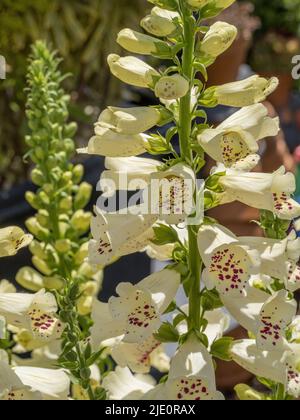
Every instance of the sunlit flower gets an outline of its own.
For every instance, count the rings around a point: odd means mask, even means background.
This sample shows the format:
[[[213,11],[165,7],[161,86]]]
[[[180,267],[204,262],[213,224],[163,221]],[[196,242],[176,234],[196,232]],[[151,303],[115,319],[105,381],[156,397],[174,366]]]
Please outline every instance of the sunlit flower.
[[[158,7],[154,7],[151,11],[151,14],[142,19],[141,23],[141,27],[149,33],[156,36],[161,37],[167,37],[175,33],[178,28],[178,24],[176,24],[175,20],[179,20],[180,15],[176,12],[169,11]]]
[[[134,376],[128,368],[117,367],[115,371],[108,374],[103,380],[102,384],[108,393],[108,400],[140,400],[142,396],[154,387],[155,383],[152,377],[147,375],[138,375]]]
[[[163,384],[158,385],[142,397],[146,400],[223,400],[224,398],[222,394],[216,390],[215,370],[212,358],[207,349],[194,337],[190,337],[177,351],[171,362],[170,370],[167,381]]]
[[[299,398],[300,394],[300,373],[299,369],[300,355],[300,345],[290,345],[290,349],[284,353],[281,351],[261,351],[257,346],[255,340],[242,340],[234,343],[231,349],[231,353],[234,361],[241,366],[256,376],[263,377],[273,381],[284,385],[287,392],[295,398]]]
[[[291,220],[300,216],[300,205],[290,197],[295,191],[296,187],[295,176],[291,173],[286,173],[284,166],[280,168],[272,174],[268,173],[241,172],[219,166],[214,173],[216,174],[225,171],[225,175],[220,177],[220,186],[224,189],[224,193],[220,193],[220,204],[223,204],[238,201],[254,208],[272,211],[278,217],[285,220]]]
[[[223,105],[235,107],[244,107],[264,101],[277,87],[279,82],[277,78],[272,78],[268,80],[264,78],[254,75],[247,79],[218,86],[207,89],[205,93],[205,97],[212,97],[219,105]]]
[[[224,22],[216,22],[211,26],[201,42],[198,51],[201,57],[209,60],[209,63],[215,60],[218,56],[226,51],[233,43],[236,37],[238,32],[236,27],[228,23]]]
[[[170,76],[162,76],[159,80],[155,85],[155,96],[164,100],[169,100],[178,99],[185,96],[189,89],[189,84],[188,80],[179,74],[174,74]]]
[[[242,109],[231,116],[218,126],[217,128],[204,130],[198,137],[198,141],[206,153],[215,160],[224,164],[225,166],[248,171],[255,167],[260,157],[257,153],[259,149],[258,141],[265,138],[277,135],[279,130],[279,118],[268,118],[268,112],[266,107],[261,104],[256,104]]]
[[[160,112],[157,108],[153,107],[141,107],[125,108],[109,107],[101,113],[97,124],[101,126],[105,126],[110,129],[122,134],[133,135],[141,133],[146,131],[150,129],[154,126],[158,124],[162,116]]]
[[[0,375],[1,379],[0,386],[0,400],[67,400],[69,394],[70,380],[66,373],[61,370],[45,369],[30,367],[18,367],[12,368],[4,362],[0,362]]]
[[[140,33],[127,28],[125,28],[119,32],[117,40],[118,44],[125,49],[130,52],[138,54],[146,55],[150,55],[158,53],[170,53],[170,48],[167,43],[163,42],[159,39],[155,38],[151,36]]]
[[[34,337],[37,339],[48,341],[49,340],[54,340],[60,337],[62,332],[63,326],[56,314],[58,310],[58,307],[54,295],[50,293],[46,293],[45,290],[42,290],[35,294],[13,293],[0,293],[0,314],[6,318],[7,323],[32,332]]]
[[[199,229],[198,238],[198,246],[201,257],[206,267],[203,274],[203,277],[207,288],[212,289],[216,287],[222,296],[244,296],[251,276],[251,275],[259,273],[260,263],[259,253],[240,242],[238,238],[231,232],[222,226],[218,225],[205,225]]]
[[[172,270],[166,269],[165,270],[155,273],[144,279],[136,285],[129,283],[121,283],[117,286],[116,291],[119,297],[111,297],[108,303],[94,302],[93,317],[95,321],[92,331],[93,342],[99,345],[105,340],[110,338],[122,336],[122,340],[127,343],[141,343],[151,337],[153,332],[157,331],[161,324],[161,316],[174,298],[177,292],[180,282],[180,274]]]
[[[153,77],[160,77],[159,73],[154,69],[143,61],[133,56],[121,57],[115,54],[110,54],[108,57],[108,63],[112,74],[118,78],[122,81],[128,84],[140,87],[146,88],[153,85]]]
[[[20,249],[29,245],[33,238],[32,236],[24,233],[23,230],[18,227],[13,226],[8,228],[0,229],[0,257],[4,257],[16,255]]]

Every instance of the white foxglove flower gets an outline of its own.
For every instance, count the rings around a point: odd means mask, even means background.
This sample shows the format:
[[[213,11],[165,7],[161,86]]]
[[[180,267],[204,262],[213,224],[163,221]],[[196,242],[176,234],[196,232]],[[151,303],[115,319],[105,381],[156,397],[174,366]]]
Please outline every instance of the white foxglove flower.
[[[116,291],[119,297],[111,297],[108,303],[95,302],[93,310],[93,319],[95,319],[95,324],[92,329],[92,334],[93,342],[97,345],[110,338],[118,337],[122,336],[122,340],[127,343],[141,343],[151,337],[154,332],[158,330],[161,324],[161,316],[165,311],[174,298],[180,285],[180,274],[172,270],[166,269],[159,272],[155,273],[144,279],[136,285],[128,283],[122,283],[118,285]]]
[[[177,31],[179,27],[179,23],[176,23],[179,21],[180,17],[179,13],[166,10],[158,7],[154,7],[151,11],[151,14],[142,19],[141,23],[141,27],[146,31],[151,34],[160,37],[167,37],[173,35]]]
[[[132,85],[140,87],[145,88],[149,87],[153,85],[153,78],[159,77],[160,75],[156,70],[141,60],[133,56],[121,57],[115,54],[108,55],[108,63],[112,74],[118,78],[123,82]]]
[[[4,257],[16,255],[20,249],[29,245],[33,238],[32,235],[25,234],[23,230],[18,227],[13,226],[8,228],[0,229],[0,257]]]
[[[114,259],[140,251],[144,249],[154,237],[154,233],[152,226],[157,222],[157,215],[147,214],[143,215],[132,212],[127,214],[115,213],[105,213],[95,208],[96,215],[91,222],[91,231],[93,239],[89,241],[89,260],[90,264],[100,265],[104,266],[112,262]]]
[[[7,280],[1,280],[0,283],[0,294],[3,293],[16,293],[16,289],[14,285]]]
[[[205,97],[212,97],[219,105],[223,105],[235,107],[244,107],[264,101],[277,87],[279,82],[277,78],[272,78],[268,80],[257,75],[255,75],[243,80],[209,88],[205,93]]]
[[[279,131],[279,118],[270,118],[266,107],[261,104],[257,104],[246,107],[235,113],[214,129],[205,129],[198,137],[198,141],[206,153],[215,160],[224,164],[225,166],[248,171],[254,168],[258,162],[259,156],[257,153],[259,149],[258,141],[265,138],[277,135]]]
[[[105,167],[107,170],[103,171],[101,175],[100,184],[101,190],[104,192],[105,196],[111,196],[118,190],[122,190],[135,191],[139,189],[143,189],[150,183],[152,174],[157,172],[160,162],[153,159],[134,157],[130,157],[126,158],[105,158]]]
[[[206,267],[203,273],[204,280],[207,288],[212,289],[216,287],[221,296],[233,296],[240,297],[245,295],[246,291],[251,275],[258,274],[260,265],[259,253],[240,242],[238,238],[231,232],[222,226],[218,225],[205,225],[200,228],[198,235],[198,246],[201,257]]]
[[[300,267],[297,262],[291,260],[287,260],[285,264],[286,271],[285,284],[286,289],[292,292],[294,292],[300,289]]]
[[[284,167],[280,168],[272,174],[249,172],[239,172],[231,169],[225,168],[220,165],[214,173],[221,173],[225,171],[225,175],[220,177],[220,185],[224,188],[224,193],[220,194],[220,204],[223,204],[238,201],[254,208],[271,211],[280,218],[286,220],[291,220],[300,216],[300,205],[290,197],[295,191],[296,187],[295,176],[291,173],[286,173]]]
[[[128,368],[117,367],[115,371],[108,374],[103,380],[102,385],[107,390],[109,400],[140,400],[144,394],[153,388],[155,383],[153,379],[149,376],[145,375],[138,375],[134,376]]]
[[[171,361],[171,366],[167,381],[163,384],[159,385],[145,395],[142,399],[149,400],[224,400],[223,395],[216,390],[215,372],[212,358],[207,349],[194,337],[190,337],[179,349]]]
[[[226,51],[233,43],[236,38],[238,32],[236,27],[228,23],[224,22],[217,22],[213,24],[200,42],[200,45],[198,49],[198,53],[201,57],[206,58],[212,62],[220,55]]]
[[[0,375],[1,379],[0,388],[0,400],[67,400],[69,394],[70,380],[67,375],[62,370],[44,369],[32,367],[19,367],[11,368],[4,362],[0,362]]]
[[[291,342],[296,342],[294,343],[300,344],[300,316],[296,316],[292,322],[289,327],[289,331],[291,336]]]
[[[46,293],[45,290],[42,290],[35,294],[13,293],[0,293],[0,315],[4,316],[8,324],[31,331],[35,338],[46,341],[50,340],[54,340],[60,337],[62,332],[63,326],[62,324],[56,315],[58,308],[54,295],[50,293]]]
[[[300,372],[299,368],[300,356],[300,346],[296,344],[290,346],[290,350],[284,353],[281,351],[262,351],[258,349],[255,340],[242,340],[234,343],[231,348],[231,353],[234,361],[248,371],[257,376],[266,378],[284,385],[287,392],[295,398],[300,398]]]
[[[119,32],[117,40],[118,44],[122,47],[128,51],[136,54],[149,55],[160,53],[170,54],[171,50],[167,43],[163,42],[159,39],[125,28]]]
[[[130,343],[120,342],[112,347],[111,354],[112,357],[119,366],[124,367],[129,367],[133,372],[142,374],[149,373],[152,366],[162,372],[167,372],[169,369],[169,359],[165,352],[161,343],[154,338],[154,336],[150,336],[146,341],[139,343]]]
[[[155,88],[154,92],[157,97],[163,100],[170,100],[179,99],[187,94],[189,87],[189,83],[187,79],[179,74],[174,74],[170,76],[165,76],[161,77],[157,83],[155,84]]]
[[[153,107],[139,107],[127,108],[109,107],[101,113],[97,124],[101,126],[106,127],[118,133],[129,135],[135,135],[147,131],[159,123],[162,117],[161,112],[157,108]]]
[[[119,133],[109,128],[102,125],[96,124],[95,129],[95,135],[89,141],[87,148],[83,148],[76,150],[80,153],[93,154],[110,157],[125,157],[136,156],[145,153],[149,136],[145,134],[138,134],[132,135]]]

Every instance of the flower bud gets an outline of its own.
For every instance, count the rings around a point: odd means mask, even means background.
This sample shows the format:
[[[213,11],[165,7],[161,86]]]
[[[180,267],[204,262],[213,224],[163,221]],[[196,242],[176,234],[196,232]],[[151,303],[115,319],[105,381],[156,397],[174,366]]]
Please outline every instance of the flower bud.
[[[36,194],[30,191],[28,191],[25,193],[25,197],[26,201],[30,204],[30,206],[36,210],[38,210],[40,206],[40,203]]]
[[[232,5],[236,0],[186,0],[189,5],[193,7],[198,9],[208,5],[208,4],[216,9],[224,9]]]
[[[40,210],[39,210],[36,217],[39,224],[43,227],[49,227],[49,214],[46,210],[42,209]]]
[[[218,56],[224,52],[231,46],[235,39],[237,35],[237,29],[236,27],[225,22],[217,22],[212,25],[200,43],[199,51],[200,55],[210,58],[214,59]]]
[[[63,288],[65,284],[62,278],[61,278],[57,276],[51,276],[49,277],[44,277],[44,286],[46,289],[53,290],[59,290]]]
[[[33,183],[38,186],[41,187],[45,183],[45,179],[42,172],[39,169],[35,168],[34,168],[31,173],[31,178]]]
[[[45,191],[41,191],[38,193],[38,197],[45,205],[49,205],[50,203],[50,199],[48,195]]]
[[[77,164],[73,169],[73,181],[76,185],[77,184],[81,181],[84,174],[84,168],[82,164]]]
[[[68,239],[60,239],[55,242],[55,249],[60,253],[65,254],[69,252],[71,248],[71,241]]]
[[[187,93],[189,89],[189,83],[184,77],[179,74],[173,74],[175,75],[161,77],[159,81],[155,84],[155,95],[159,98],[166,100],[178,99],[179,98],[184,97]]]
[[[84,212],[83,210],[79,210],[74,213],[74,214],[71,220],[71,223],[72,227],[80,232],[84,233],[85,232],[89,229],[92,215],[90,212]]]
[[[255,75],[246,79],[239,81],[207,89],[201,101],[207,99],[215,101],[217,104],[222,105],[236,107],[243,107],[252,105],[263,101],[278,87],[278,79],[274,77],[270,79],[266,79]]]
[[[44,260],[42,260],[35,256],[33,256],[32,261],[33,265],[43,274],[47,276],[49,276],[52,274],[52,270],[47,264]]]
[[[75,255],[74,260],[77,265],[79,265],[83,263],[84,261],[88,256],[88,249],[89,245],[87,241],[86,243],[82,244],[81,246]]]
[[[120,133],[125,134],[130,134],[134,135],[146,131],[150,129],[154,126],[158,124],[161,119],[161,114],[157,108],[151,107],[118,108],[114,107],[109,107],[104,111],[102,112],[98,120],[101,125],[105,125],[109,128],[113,129]]]
[[[49,230],[48,230],[44,228],[40,225],[35,217],[31,217],[33,218],[29,218],[25,223],[26,227],[27,227],[28,231],[38,239],[42,241],[46,241],[49,236]]]
[[[179,24],[175,21],[180,19],[180,15],[176,12],[169,11],[158,7],[154,7],[151,12],[151,14],[142,19],[141,23],[141,27],[146,31],[151,34],[160,37],[166,37],[172,35],[180,28]]]
[[[85,207],[89,202],[91,198],[92,192],[92,187],[89,183],[85,182],[84,182],[80,184],[79,189],[75,197],[74,202],[75,209],[81,209]]]
[[[30,267],[22,267],[18,272],[16,276],[16,282],[21,286],[24,288],[33,292],[37,292],[45,287],[44,283],[44,279],[42,275],[34,269]]]
[[[252,400],[261,401],[266,400],[266,399],[265,395],[259,392],[247,385],[243,384],[240,384],[235,387],[235,391],[239,399],[239,400],[243,401]]]
[[[45,244],[39,242],[35,240],[29,245],[30,252],[34,255],[35,255],[41,259],[45,259],[47,258],[47,254],[45,250]]]
[[[141,60],[135,57],[130,56],[126,57],[121,57],[115,54],[108,55],[108,63],[112,74],[118,78],[122,81],[131,85],[146,88],[153,84],[153,77],[158,77],[160,76],[158,72],[150,66]]]
[[[74,135],[76,134],[78,126],[76,122],[72,122],[68,124],[64,127],[64,134],[66,137],[73,138]]]
[[[118,44],[125,49],[130,52],[137,54],[149,55],[156,54],[170,56],[171,51],[170,46],[166,43],[156,38],[126,28],[119,32],[117,40]]]
[[[62,199],[59,204],[59,209],[63,211],[68,211],[72,209],[73,201],[71,196],[69,196]]]

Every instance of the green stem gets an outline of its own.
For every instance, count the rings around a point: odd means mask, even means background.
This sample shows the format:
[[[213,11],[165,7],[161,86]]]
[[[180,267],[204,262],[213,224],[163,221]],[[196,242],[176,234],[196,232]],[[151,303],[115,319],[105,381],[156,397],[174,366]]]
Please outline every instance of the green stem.
[[[191,165],[193,161],[193,153],[191,147],[192,117],[191,103],[192,89],[194,82],[194,72],[193,68],[196,37],[196,23],[191,11],[186,5],[185,1],[180,0],[180,4],[181,8],[184,26],[184,44],[182,60],[182,74],[190,81],[190,88],[187,94],[180,101],[179,126],[179,138],[181,155],[186,162]],[[189,296],[189,328],[199,331],[200,327],[200,281],[202,264],[197,245],[197,234],[194,226],[188,226],[189,244],[189,265],[191,286]]]

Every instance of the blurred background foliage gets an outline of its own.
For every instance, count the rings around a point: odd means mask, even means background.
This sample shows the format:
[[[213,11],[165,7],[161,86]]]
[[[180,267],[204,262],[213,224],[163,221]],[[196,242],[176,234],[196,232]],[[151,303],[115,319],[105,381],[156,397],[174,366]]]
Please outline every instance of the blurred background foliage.
[[[95,114],[108,103],[116,100],[120,91],[118,81],[110,76],[106,64],[106,56],[113,51],[118,52],[118,48],[115,42],[116,35],[119,29],[126,26],[136,27],[146,5],[146,0],[40,0],[36,1],[28,0],[0,0],[0,54],[6,58],[7,64],[7,79],[0,82],[0,189],[9,187],[13,184],[23,179],[26,172],[26,167],[21,157],[24,152],[24,136],[26,131],[24,113],[25,93],[25,77],[29,52],[31,44],[38,39],[45,40],[64,57],[63,67],[64,71],[72,73],[72,77],[66,81],[68,91],[72,92],[72,117],[79,122],[90,124],[95,118]],[[82,137],[82,131],[78,130],[78,138]]]

